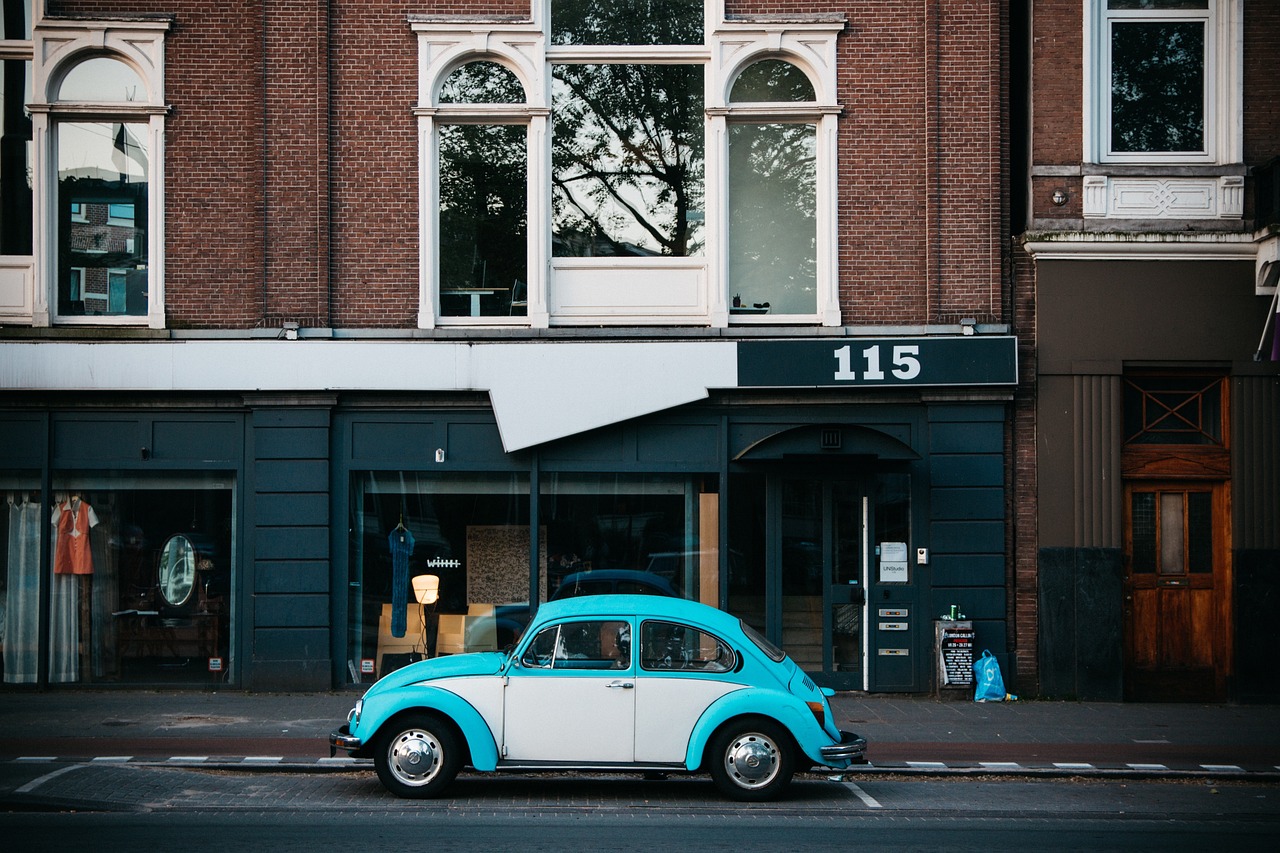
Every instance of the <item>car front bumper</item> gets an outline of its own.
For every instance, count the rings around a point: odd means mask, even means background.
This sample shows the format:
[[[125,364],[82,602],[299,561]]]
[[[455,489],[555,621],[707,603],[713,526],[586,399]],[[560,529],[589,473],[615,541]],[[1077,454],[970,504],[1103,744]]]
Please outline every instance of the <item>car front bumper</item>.
[[[331,758],[340,749],[353,753],[358,752],[364,744],[361,739],[350,734],[348,725],[344,725],[329,735],[330,754]]]
[[[841,741],[837,744],[821,747],[820,753],[824,761],[834,764],[845,762],[856,764],[866,763],[865,752],[867,743],[865,738],[850,732],[841,731]]]

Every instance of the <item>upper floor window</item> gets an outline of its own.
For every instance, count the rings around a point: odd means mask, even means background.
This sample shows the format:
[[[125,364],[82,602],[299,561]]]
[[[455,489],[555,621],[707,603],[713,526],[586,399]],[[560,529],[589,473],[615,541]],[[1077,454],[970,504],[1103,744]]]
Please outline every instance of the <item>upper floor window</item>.
[[[31,99],[32,74],[31,17],[30,0],[3,0],[0,22],[0,152],[0,256],[29,256],[32,251],[32,118],[27,106]],[[19,294],[9,298],[6,289],[21,287],[21,277],[7,282],[4,272],[0,270],[0,305],[10,305],[22,302]]]
[[[150,141],[147,121],[67,119],[54,124],[56,173],[57,293],[55,316],[63,322],[71,318],[146,317],[148,313]],[[56,102],[62,104],[123,104],[146,98],[145,86],[136,72],[117,57],[93,56],[71,67],[60,82]]]
[[[702,0],[632,0],[604,5],[578,0],[534,1],[529,20],[410,18],[419,38],[423,237],[419,324],[629,325],[644,324],[725,326],[732,322],[839,324],[835,274],[835,37],[844,26],[842,16],[811,15],[783,21],[713,20]],[[485,86],[460,86],[457,75],[475,79],[485,68]]]
[[[1096,162],[1235,162],[1238,158],[1233,105],[1239,104],[1238,0],[1095,0],[1091,62],[1092,133],[1087,142],[1086,160]]]

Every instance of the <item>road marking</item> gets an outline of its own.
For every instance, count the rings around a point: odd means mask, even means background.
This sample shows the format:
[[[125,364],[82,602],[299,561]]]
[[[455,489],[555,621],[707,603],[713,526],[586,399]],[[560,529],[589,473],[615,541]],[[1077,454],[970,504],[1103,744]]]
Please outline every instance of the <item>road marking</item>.
[[[17,789],[14,793],[23,794],[30,793],[45,783],[57,777],[76,769],[83,765],[73,764],[61,768],[38,778]]]
[[[1161,738],[1163,739],[1134,739],[1133,743],[1142,744],[1171,744],[1170,740]]]
[[[1009,770],[1020,769],[1021,765],[1016,762],[979,762],[980,766],[989,769]]]
[[[946,769],[947,765],[943,762],[923,761],[906,761],[906,765],[913,768],[928,769]]]
[[[1093,765],[1088,763],[1057,763],[1055,762],[1053,766],[1059,769],[1072,770],[1088,770],[1095,769]]]
[[[125,763],[132,760],[133,756],[100,756],[92,758],[92,762],[103,763]]]
[[[356,763],[357,759],[350,757],[323,757],[317,760],[319,764],[327,764],[346,765]]]
[[[869,808],[878,809],[883,808],[880,802],[870,795],[865,792],[860,786],[852,782],[843,783]]]
[[[173,763],[201,763],[209,761],[207,756],[174,756],[168,758],[167,761]]]
[[[1234,765],[1201,764],[1201,768],[1208,771],[1223,772],[1243,772],[1243,768]]]
[[[1127,765],[1130,769],[1141,771],[1167,771],[1168,769],[1166,765],[1160,764],[1131,763]]]
[[[283,761],[283,756],[249,756],[242,759],[242,763],[248,764],[261,763],[278,763]]]
[[[56,758],[52,756],[19,756],[14,760],[20,762],[51,762],[56,760]]]

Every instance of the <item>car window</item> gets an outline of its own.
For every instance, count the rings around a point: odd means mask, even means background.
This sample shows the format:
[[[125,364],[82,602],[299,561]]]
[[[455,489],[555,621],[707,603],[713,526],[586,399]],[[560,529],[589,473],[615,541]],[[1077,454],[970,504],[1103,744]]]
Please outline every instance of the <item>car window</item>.
[[[739,625],[744,634],[771,659],[780,663],[785,657],[785,652],[766,638],[755,629],[744,621],[740,620]]]
[[[649,620],[643,623],[641,629],[641,667],[647,670],[676,670],[710,672],[727,672],[733,669],[735,662],[735,655],[729,645],[713,635],[693,627],[664,621]]]
[[[592,670],[628,669],[631,664],[631,639],[630,624],[616,619],[563,623],[543,629],[532,640],[521,659],[522,665],[533,668]]]

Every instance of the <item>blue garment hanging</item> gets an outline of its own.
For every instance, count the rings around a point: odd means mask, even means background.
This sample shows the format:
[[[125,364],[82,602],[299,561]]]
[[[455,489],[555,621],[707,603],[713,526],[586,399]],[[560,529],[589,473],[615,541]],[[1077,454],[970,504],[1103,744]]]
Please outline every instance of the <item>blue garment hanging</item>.
[[[407,602],[410,583],[408,575],[409,558],[414,548],[414,539],[410,531],[401,524],[396,527],[389,535],[388,540],[392,563],[393,574],[392,581],[392,607],[391,634],[397,638],[405,636],[407,628]]]

